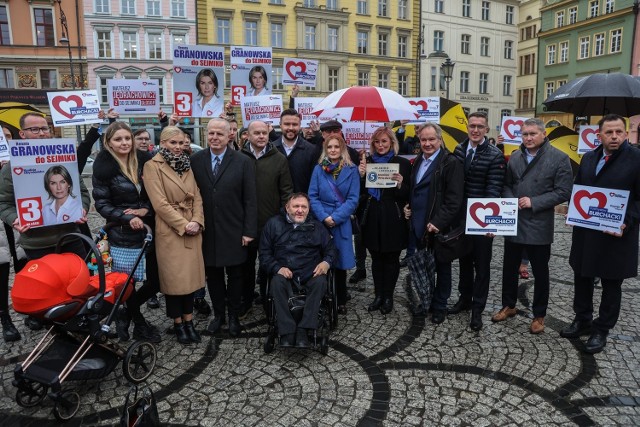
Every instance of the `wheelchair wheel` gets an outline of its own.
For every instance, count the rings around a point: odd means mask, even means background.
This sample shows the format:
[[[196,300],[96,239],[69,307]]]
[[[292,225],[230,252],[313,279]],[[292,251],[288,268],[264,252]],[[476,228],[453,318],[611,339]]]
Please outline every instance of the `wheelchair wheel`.
[[[78,411],[80,404],[80,397],[78,393],[70,391],[66,391],[61,394],[59,398],[56,402],[53,411],[54,417],[59,421],[64,422],[69,420],[75,416]]]
[[[128,349],[123,361],[123,372],[126,379],[135,384],[145,381],[152,373],[157,361],[157,354],[155,346],[151,343],[146,341],[136,341]]]
[[[271,353],[274,349],[275,345],[275,336],[273,333],[269,333],[265,339],[264,344],[264,352],[267,354]]]
[[[27,408],[35,406],[42,402],[47,392],[47,387],[40,383],[33,381],[26,381],[25,384],[29,386],[29,390],[18,389],[16,393],[16,402],[19,406]]]
[[[325,335],[321,338],[320,345],[320,352],[321,354],[326,356],[328,353],[329,348],[329,344],[328,342],[329,340],[327,335]]]

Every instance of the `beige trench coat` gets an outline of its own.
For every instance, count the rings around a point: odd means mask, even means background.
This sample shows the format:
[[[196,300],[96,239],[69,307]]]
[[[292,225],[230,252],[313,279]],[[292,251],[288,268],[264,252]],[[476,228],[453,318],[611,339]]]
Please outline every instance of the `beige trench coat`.
[[[204,226],[202,199],[191,169],[180,177],[164,160],[159,153],[144,165],[143,177],[145,188],[155,211],[155,245],[158,263],[161,293],[168,295],[186,295],[203,287],[205,280],[204,264],[202,250],[202,233],[195,236],[185,235],[185,226],[192,220]]]

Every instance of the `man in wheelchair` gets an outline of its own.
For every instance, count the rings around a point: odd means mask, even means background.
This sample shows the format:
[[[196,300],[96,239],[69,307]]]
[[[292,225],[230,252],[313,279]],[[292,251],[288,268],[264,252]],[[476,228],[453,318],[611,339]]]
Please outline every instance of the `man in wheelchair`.
[[[308,196],[304,193],[295,193],[290,196],[282,213],[269,219],[264,228],[259,247],[261,268],[271,277],[270,284],[271,294],[273,298],[281,347],[292,347],[309,348],[308,333],[318,328],[318,312],[327,287],[327,275],[335,257],[335,248],[330,234],[322,223],[309,216],[310,205]],[[306,293],[306,300],[300,322],[296,323],[289,309],[289,300],[294,294],[294,287],[303,289]]]

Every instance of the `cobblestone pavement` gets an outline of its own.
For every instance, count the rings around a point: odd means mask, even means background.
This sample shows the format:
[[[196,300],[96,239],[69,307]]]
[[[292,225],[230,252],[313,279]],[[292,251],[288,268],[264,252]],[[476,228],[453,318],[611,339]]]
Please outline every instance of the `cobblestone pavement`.
[[[396,307],[389,316],[365,311],[373,295],[370,275],[362,288],[352,287],[348,315],[342,316],[331,337],[329,353],[325,357],[318,352],[278,349],[266,355],[262,346],[267,327],[260,309],[256,308],[243,323],[244,331],[240,339],[230,339],[225,329],[216,337],[206,337],[200,345],[185,347],[177,344],[172,336],[166,335],[157,347],[160,360],[149,382],[156,395],[161,420],[173,425],[260,426],[447,425],[478,426],[511,425],[640,425],[639,363],[640,339],[636,321],[640,306],[637,279],[625,281],[621,316],[604,352],[594,356],[581,353],[582,341],[559,338],[558,331],[572,321],[572,273],[567,264],[571,233],[558,216],[551,263],[551,296],[545,332],[537,337],[528,333],[533,280],[520,281],[518,316],[496,325],[490,321],[490,314],[500,308],[500,284],[503,242],[499,237],[495,242],[489,303],[483,315],[484,327],[479,333],[470,331],[468,313],[449,316],[443,324],[434,326],[428,318],[410,316],[402,285],[396,288]],[[14,399],[16,390],[11,383],[15,364],[25,358],[41,335],[27,330],[22,320],[15,322],[24,338],[13,345],[0,344],[0,373],[2,380],[0,403],[1,425],[42,426],[54,423],[50,398],[33,408],[19,408]],[[81,394],[81,408],[70,425],[114,425],[128,388],[120,366],[104,379],[66,384]],[[161,329],[170,325],[162,310],[145,310],[144,315]],[[199,319],[197,327],[204,330],[208,319]],[[451,304],[458,298],[455,283]],[[400,282],[408,273],[402,269]],[[100,221],[92,216],[93,227]]]

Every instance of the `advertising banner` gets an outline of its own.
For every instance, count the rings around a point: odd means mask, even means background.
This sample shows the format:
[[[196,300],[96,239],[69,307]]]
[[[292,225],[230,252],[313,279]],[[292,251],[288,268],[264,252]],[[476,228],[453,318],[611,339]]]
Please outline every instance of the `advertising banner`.
[[[566,220],[566,224],[586,228],[603,231],[620,232],[620,226],[623,224],[630,191],[578,185],[574,185],[573,188]]]
[[[256,120],[260,120],[273,125],[280,125],[280,116],[282,112],[282,99],[281,95],[272,95],[270,96],[246,96],[241,99],[241,109],[243,121],[243,124],[246,128],[250,122]]]
[[[72,126],[96,123],[101,123],[103,120],[98,117],[100,110],[100,104],[98,95],[96,90],[77,90],[79,91],[49,92],[47,94],[53,124],[55,127],[66,126]]]
[[[584,154],[596,148],[601,143],[597,136],[599,130],[598,125],[580,125],[578,133],[579,133],[578,140],[578,154]]]
[[[272,47],[231,46],[230,53],[231,77],[231,101],[233,105],[240,105],[241,98],[245,96],[260,96],[271,95],[273,82],[272,73]]]
[[[393,174],[399,173],[399,163],[367,163],[366,168],[366,173],[365,188],[391,188],[397,186],[398,182],[392,179]]]
[[[524,122],[527,118],[523,117],[507,116],[503,116],[500,129],[500,134],[504,139],[504,144],[515,144],[520,145],[522,141],[521,134],[521,127]]]
[[[0,126],[0,162],[5,161],[9,161],[10,159],[9,149],[8,142],[6,139],[2,128]]]
[[[369,142],[373,132],[384,125],[384,123],[374,122],[349,122],[343,124],[343,132],[347,145],[348,145],[357,150],[362,150],[369,151]]]
[[[505,236],[517,236],[518,198],[469,198],[467,206],[467,216],[465,233],[469,235],[484,235],[488,233]]]
[[[285,56],[283,64],[283,85],[293,85],[297,84],[312,87],[316,87],[316,81],[319,61],[296,58],[286,58]]]
[[[440,97],[422,97],[420,98],[407,98],[408,102],[416,108],[416,112],[420,115],[420,117],[408,123],[412,124],[416,124],[428,122],[434,122],[438,123],[440,119]]]
[[[160,109],[159,96],[159,87],[158,80],[148,79],[109,79],[107,82],[107,91],[109,106],[122,115],[156,115]]]

